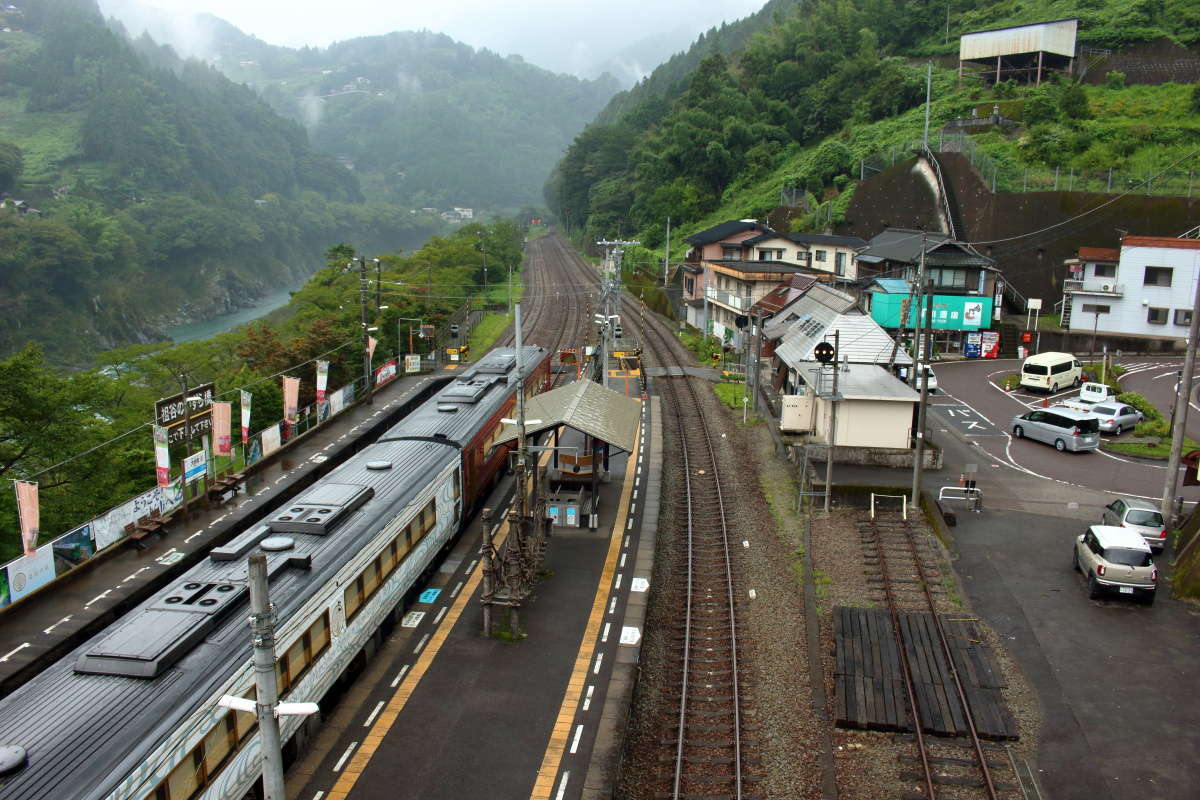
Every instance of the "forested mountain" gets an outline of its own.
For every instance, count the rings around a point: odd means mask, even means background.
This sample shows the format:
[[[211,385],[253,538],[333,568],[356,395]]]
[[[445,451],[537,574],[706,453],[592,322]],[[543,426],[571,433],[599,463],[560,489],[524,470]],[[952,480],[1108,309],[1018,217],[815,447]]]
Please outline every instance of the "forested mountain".
[[[1003,102],[1006,114],[1026,123],[1014,132],[987,131],[975,140],[980,149],[1009,166],[1159,168],[1185,155],[1198,133],[1195,98],[1189,109],[1166,87],[1152,97],[1147,87],[1124,88],[1125,75],[1113,72],[1102,86],[1085,88],[1068,78],[1025,89],[1006,82],[992,91],[971,80],[959,86],[955,68],[959,33],[1078,17],[1080,43],[1095,48],[1118,48],[1135,43],[1159,42],[1167,48],[1200,43],[1200,15],[1188,0],[1094,0],[1082,5],[1061,0],[976,2],[915,0],[773,0],[758,14],[709,34],[630,91],[617,95],[592,125],[577,137],[546,183],[545,199],[563,222],[587,236],[636,235],[649,246],[660,245],[666,217],[685,230],[726,217],[765,216],[778,202],[780,189],[796,187],[811,208],[825,204],[823,224],[836,223],[859,179],[859,162],[889,148],[903,148],[920,135],[926,60],[935,60],[933,125]],[[1089,102],[1106,112],[1093,114]]]
[[[0,41],[0,190],[8,194],[0,215],[0,353],[12,353],[28,340],[42,341],[51,360],[78,364],[93,350],[151,338],[169,322],[205,317],[244,305],[266,291],[296,283],[323,264],[323,251],[337,241],[351,241],[371,251],[417,244],[440,226],[391,206],[364,204],[357,178],[332,158],[312,150],[303,127],[278,115],[248,88],[234,84],[208,65],[181,60],[162,47],[143,55],[106,26],[91,0],[25,0],[8,8]]]
[[[572,139],[620,87],[610,75],[593,81],[552,73],[513,56],[503,57],[487,50],[477,50],[436,32],[397,32],[339,42],[328,47],[294,49],[269,45],[208,14],[182,19],[123,0],[106,0],[105,7],[135,35],[146,29],[157,40],[209,61],[233,80],[251,86],[278,111],[307,127],[314,148],[352,164],[367,197],[420,207],[510,210],[541,201],[541,188],[553,164]]]

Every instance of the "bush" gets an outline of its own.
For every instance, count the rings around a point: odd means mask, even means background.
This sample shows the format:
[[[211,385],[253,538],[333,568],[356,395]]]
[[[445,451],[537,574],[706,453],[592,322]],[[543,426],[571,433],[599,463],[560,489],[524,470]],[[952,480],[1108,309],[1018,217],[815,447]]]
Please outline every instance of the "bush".
[[[1122,403],[1132,406],[1142,412],[1147,423],[1156,422],[1163,422],[1166,428],[1164,417],[1145,397],[1137,393],[1131,392],[1125,392],[1118,395],[1117,400]],[[1157,434],[1147,434],[1150,435],[1159,435]]]
[[[1121,89],[1125,87],[1126,76],[1123,72],[1117,71],[1108,71],[1105,76],[1105,87],[1111,89]]]

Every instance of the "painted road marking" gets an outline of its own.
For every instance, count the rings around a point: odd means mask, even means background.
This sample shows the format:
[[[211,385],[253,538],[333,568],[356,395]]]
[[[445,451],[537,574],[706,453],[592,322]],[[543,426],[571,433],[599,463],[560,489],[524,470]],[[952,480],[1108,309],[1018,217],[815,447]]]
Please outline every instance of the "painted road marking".
[[[556,796],[556,800],[564,800],[568,780],[570,775],[570,771],[564,771],[560,782]]]
[[[606,622],[603,629],[601,636],[601,642],[606,644],[611,626],[611,623]]]
[[[641,637],[640,629],[635,626],[624,626],[622,630],[619,642],[620,644],[629,646],[638,644]]]
[[[572,754],[577,754],[578,747],[582,734],[584,728],[584,724],[579,724],[576,728],[575,734],[569,751]]]
[[[419,654],[422,649],[429,640],[431,635],[432,634],[426,633],[422,637],[416,646],[414,647],[413,652],[415,654]]]
[[[603,660],[604,653],[596,653],[596,656],[593,668],[593,674],[598,674],[601,668]]]
[[[189,543],[193,539],[203,534],[201,532],[197,532],[186,538],[185,537],[184,544]]]
[[[313,800],[321,800],[321,798],[323,798],[325,793],[324,790],[320,790],[314,795]]]
[[[101,600],[111,593],[111,590],[105,590],[105,591],[91,600],[84,604],[84,608],[88,607],[92,604],[97,602]]]
[[[425,615],[426,612],[416,611],[405,613],[401,623],[402,627],[414,628],[418,626]]]
[[[335,773],[340,771],[345,764],[345,763],[357,746],[359,742],[352,742],[334,765],[333,770]]]
[[[7,653],[4,656],[0,657],[0,662],[7,662],[9,658],[17,653],[23,649],[31,646],[28,642],[23,643]]]
[[[49,634],[54,628],[63,623],[69,621],[72,617],[70,614],[52,625],[48,628],[44,630],[44,634]]]
[[[628,553],[622,552],[619,564],[620,568],[624,568],[627,556]]]
[[[464,584],[464,581],[459,581],[449,596],[453,599],[457,597]]]
[[[591,699],[593,695],[594,689],[594,685],[588,685],[586,693],[582,706],[582,710],[585,711],[589,710],[590,706]]]
[[[404,665],[396,676],[393,680],[390,685],[391,688],[395,688],[400,682],[408,671],[411,665]]]
[[[441,589],[426,589],[419,594],[419,602],[424,603],[433,603],[441,593]]]
[[[371,713],[363,724],[363,727],[370,727],[379,713],[385,706],[385,701],[380,700]]]
[[[433,624],[436,625],[440,623],[448,610],[448,607],[442,606],[439,611],[435,617]]]

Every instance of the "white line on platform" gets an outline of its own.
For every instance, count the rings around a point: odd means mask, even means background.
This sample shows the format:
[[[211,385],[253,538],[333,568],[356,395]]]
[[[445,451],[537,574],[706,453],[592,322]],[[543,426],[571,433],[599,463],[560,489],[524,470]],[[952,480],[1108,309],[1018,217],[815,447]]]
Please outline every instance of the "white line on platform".
[[[591,699],[594,691],[594,685],[589,685],[587,688],[586,695],[581,709],[585,711],[589,710],[590,706]]]
[[[614,614],[617,598],[612,598],[608,612],[608,614]]]
[[[27,642],[22,644],[10,651],[0,658],[0,662],[6,662],[9,658],[17,653],[22,649],[32,646]]]
[[[110,594],[111,590],[105,590],[105,591],[91,600],[84,604],[84,608],[88,607],[92,604],[100,600],[101,600],[109,594]]]
[[[619,566],[622,568],[624,568],[626,562],[627,554],[623,552],[620,559]]]
[[[418,654],[430,638],[430,634],[426,633],[428,634],[423,635],[421,639],[416,646],[413,651],[414,654]]]
[[[622,573],[617,573],[614,584],[614,590],[618,590],[621,588],[622,580]]]
[[[464,581],[459,581],[458,583],[452,591],[450,595],[452,599],[456,598],[458,594],[461,590],[464,585]]]
[[[358,746],[358,742],[352,742],[335,764],[333,768],[333,772],[339,772],[354,750]]]
[[[570,771],[564,771],[561,778],[556,796],[556,800],[563,800],[570,773]]]
[[[54,628],[63,623],[68,621],[72,618],[70,614],[52,625],[48,628],[44,630],[44,634],[49,634]]]
[[[443,606],[435,617],[433,624],[436,625],[440,623],[448,609],[447,607]]]
[[[594,674],[598,674],[600,670],[603,658],[604,653],[598,653],[596,657],[593,670]]]
[[[601,640],[602,643],[606,643],[610,631],[611,623],[605,623],[604,627],[602,631]]]
[[[636,503],[631,503],[629,512],[630,516],[634,516],[636,513]]]
[[[410,667],[410,665],[404,665],[396,676],[390,684],[391,688],[395,688],[403,678],[406,674]]]
[[[325,794],[324,790],[320,790],[314,795],[313,800],[321,800]]]
[[[627,526],[627,530],[631,530],[635,521],[631,517],[628,521]]]
[[[577,752],[582,733],[584,728],[583,724],[579,724],[576,729],[576,730],[569,753],[574,754]]]
[[[368,717],[364,722],[363,727],[370,727],[379,713],[385,707],[385,701],[379,701],[376,706]]]
[[[637,500],[638,496],[638,490],[635,488],[633,492],[632,497],[633,500]]]
[[[189,543],[193,539],[203,534],[201,532],[197,532],[188,537],[185,538],[184,543]]]

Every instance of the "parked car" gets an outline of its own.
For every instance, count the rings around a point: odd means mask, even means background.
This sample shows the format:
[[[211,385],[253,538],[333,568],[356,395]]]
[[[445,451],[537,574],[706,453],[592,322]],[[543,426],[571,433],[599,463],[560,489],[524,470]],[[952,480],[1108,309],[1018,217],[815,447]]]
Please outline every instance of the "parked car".
[[[1140,534],[1152,550],[1162,551],[1167,543],[1168,532],[1161,513],[1153,503],[1142,499],[1125,497],[1118,499],[1106,506],[1101,519],[1101,524],[1125,528]]]
[[[1072,354],[1059,352],[1047,352],[1027,357],[1022,364],[1020,385],[1025,388],[1054,392],[1069,386],[1079,386],[1082,374],[1081,364]]]
[[[938,383],[937,378],[932,367],[926,364],[919,364],[917,367],[917,376],[915,389],[920,392],[923,380],[928,382],[928,393],[937,393],[938,389]]]
[[[1106,402],[1093,405],[1089,411],[1099,419],[1099,427],[1101,431],[1118,435],[1127,430],[1131,430],[1144,419],[1143,413],[1132,406],[1113,402]]]
[[[1059,451],[1067,450],[1077,452],[1097,449],[1099,445],[1099,420],[1093,414],[1062,407],[1037,409],[1012,418],[1012,430],[1015,438],[1026,437],[1052,445]]]
[[[1154,601],[1158,575],[1149,546],[1139,534],[1126,528],[1103,525],[1093,525],[1083,534],[1076,538],[1073,551],[1072,565],[1075,570],[1083,572],[1087,579],[1089,598],[1097,599],[1107,592],[1139,598],[1151,605]]]
[[[1115,402],[1115,395],[1110,387],[1105,384],[1090,382],[1081,384],[1079,395],[1060,402],[1060,404],[1079,410],[1089,410],[1095,403],[1110,402]]]

